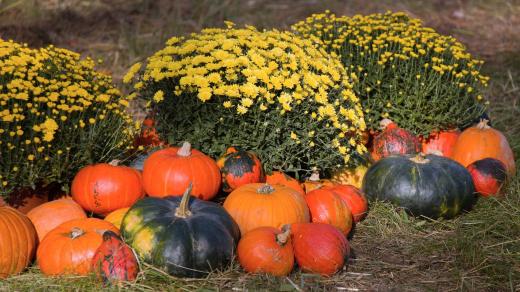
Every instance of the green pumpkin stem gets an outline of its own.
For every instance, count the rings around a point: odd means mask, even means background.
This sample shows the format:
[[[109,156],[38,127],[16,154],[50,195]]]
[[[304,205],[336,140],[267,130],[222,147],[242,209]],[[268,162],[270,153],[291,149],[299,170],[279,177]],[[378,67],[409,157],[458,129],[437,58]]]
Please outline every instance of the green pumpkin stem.
[[[282,233],[277,234],[276,237],[276,242],[281,246],[285,245],[287,242],[291,234],[290,225],[284,225],[282,228]]]
[[[189,217],[192,214],[188,207],[191,196],[191,192],[193,185],[190,181],[190,183],[188,187],[185,191],[183,195],[180,203],[175,212],[175,217],[185,218]]]
[[[257,192],[260,194],[270,194],[275,191],[274,187],[270,185],[267,183],[266,183],[261,186],[261,187],[257,189]]]
[[[177,155],[183,157],[187,157],[191,155],[191,144],[187,141],[183,143],[181,147],[177,152]]]
[[[81,228],[75,227],[71,229],[70,237],[73,239],[75,239],[83,235],[84,233],[84,232]]]

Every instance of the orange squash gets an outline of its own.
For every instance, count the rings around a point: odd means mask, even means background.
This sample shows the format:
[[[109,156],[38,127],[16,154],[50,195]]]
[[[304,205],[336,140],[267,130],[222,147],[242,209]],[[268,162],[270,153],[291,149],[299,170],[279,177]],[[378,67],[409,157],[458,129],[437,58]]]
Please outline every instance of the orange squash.
[[[271,174],[266,176],[266,183],[272,185],[278,185],[276,184],[284,185],[288,187],[292,188],[297,191],[303,196],[305,195],[305,192],[299,181],[284,173],[280,171],[273,171]]]
[[[288,228],[282,232],[278,229],[273,227],[260,227],[250,231],[243,236],[239,242],[237,252],[240,265],[249,273],[264,273],[276,276],[286,276],[292,271],[294,264],[294,254],[290,236],[290,229]]]
[[[222,174],[222,187],[224,192],[230,192],[243,185],[250,183],[258,183],[265,182],[265,176],[262,164],[256,154],[252,152],[239,149],[236,147],[229,147],[224,155],[217,160],[217,164]]]
[[[380,159],[391,155],[404,154],[417,154],[420,150],[420,144],[418,138],[410,132],[400,127],[389,119],[383,119],[381,122],[381,126],[383,130],[381,133],[374,137],[371,153],[372,159],[375,161],[381,160]]]
[[[316,189],[322,188],[323,187],[332,186],[336,184],[336,183],[331,180],[327,179],[321,179],[318,171],[314,172],[313,172],[311,176],[305,181],[302,184],[303,190],[304,188],[305,193],[308,193]]]
[[[95,218],[85,218],[72,220],[64,223],[49,232],[40,244],[37,251],[37,259],[39,267],[43,274],[56,276],[59,275],[86,275],[92,271],[92,267],[91,262],[96,251],[103,241],[102,235],[105,231],[109,230],[119,235],[119,230],[112,224],[103,220]]]
[[[0,203],[0,279],[19,273],[27,267],[31,262],[35,254],[37,241],[37,235],[33,225],[25,215],[13,208],[7,206],[3,203]]]
[[[486,158],[493,158],[501,161],[506,166],[507,172],[510,176],[514,175],[516,171],[514,156],[507,140],[501,132],[489,126],[487,120],[483,120],[477,125],[469,128],[463,131],[457,140],[453,150],[452,158],[466,167],[473,162]]]
[[[354,222],[360,222],[366,215],[368,211],[368,202],[362,192],[357,188],[351,185],[337,185],[329,188],[330,190],[336,194],[346,203],[352,214]]]
[[[306,194],[305,198],[311,215],[311,221],[317,223],[324,223],[332,225],[338,228],[343,234],[348,235],[352,227],[352,222],[353,218],[350,210],[342,198],[335,194],[331,189],[331,187],[316,189]]]
[[[223,206],[233,218],[240,228],[241,234],[245,234],[249,231],[258,227],[265,226],[269,226],[279,228],[286,224],[301,222],[309,222],[310,218],[308,208],[304,199],[298,192],[291,188],[280,185],[272,186],[268,184],[258,183],[253,183],[242,186],[230,193],[224,202]]]
[[[33,209],[27,214],[28,217],[35,226],[39,241],[41,242],[48,232],[65,222],[75,219],[87,218],[87,216],[83,209],[73,200],[65,198],[66,199],[60,199],[48,202]]]

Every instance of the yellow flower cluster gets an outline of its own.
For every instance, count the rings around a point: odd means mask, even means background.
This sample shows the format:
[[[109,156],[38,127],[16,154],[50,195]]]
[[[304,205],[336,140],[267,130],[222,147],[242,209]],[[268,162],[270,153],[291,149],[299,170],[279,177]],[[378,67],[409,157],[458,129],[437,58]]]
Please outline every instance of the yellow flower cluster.
[[[92,120],[100,122],[108,116],[116,116],[127,123],[132,121],[125,111],[128,101],[120,96],[119,91],[111,85],[111,77],[94,71],[95,62],[88,58],[81,60],[79,54],[51,46],[39,49],[31,49],[26,45],[0,39],[0,156],[2,160],[0,164],[0,174],[3,178],[2,186],[13,185],[34,184],[35,180],[44,179],[45,174],[39,172],[47,166],[41,166],[41,162],[56,159],[59,154],[74,145],[66,145],[56,137],[65,140],[67,135],[78,135],[78,128]],[[15,168],[19,175],[9,175]],[[92,133],[97,130],[90,128],[84,130]],[[129,138],[132,130],[125,129]],[[56,172],[54,172],[55,179],[60,179]]]
[[[363,105],[367,113],[372,111],[367,122],[371,125],[377,125],[378,120],[372,120],[373,117],[387,117],[393,113],[396,119],[408,113],[396,112],[396,108],[414,109],[412,104],[404,104],[404,99],[413,97],[408,91],[417,92],[417,104],[428,104],[420,100],[424,98],[434,102],[451,99],[461,99],[448,106],[456,106],[459,102],[463,108],[481,101],[482,97],[476,89],[487,86],[489,78],[481,74],[479,68],[483,62],[472,58],[463,45],[453,37],[441,35],[430,28],[424,27],[419,19],[410,18],[404,13],[392,13],[365,15],[356,15],[352,17],[337,16],[328,11],[322,14],[315,14],[291,27],[297,32],[333,54],[338,55],[347,69],[355,72],[361,81],[356,91],[363,100]],[[429,111],[438,105],[430,103],[425,110]],[[449,121],[436,126],[447,126]],[[465,99],[472,96],[473,101]],[[381,101],[376,100],[380,94]],[[383,90],[388,95],[384,97]]]
[[[352,90],[352,82],[356,79],[348,75],[341,63],[323,50],[316,49],[310,41],[300,38],[289,32],[274,30],[260,31],[250,26],[238,29],[229,22],[227,28],[211,28],[185,38],[181,37],[174,37],[168,40],[166,47],[149,58],[143,73],[133,87],[137,90],[156,88],[148,94],[151,105],[155,106],[170,99],[186,99],[196,97],[200,103],[215,103],[228,114],[234,114],[240,117],[254,112],[275,113],[282,116],[296,112],[316,122],[325,122],[335,130],[335,136],[331,137],[329,145],[334,147],[348,161],[352,152],[363,153],[367,150],[359,141],[360,133],[366,128],[363,116],[363,112],[358,99]],[[125,81],[130,82],[141,66],[136,63],[125,77]],[[294,129],[293,135],[303,136],[305,131],[301,129]],[[283,125],[289,129],[293,125]],[[155,86],[162,82],[163,86]],[[353,141],[349,143],[351,136]]]

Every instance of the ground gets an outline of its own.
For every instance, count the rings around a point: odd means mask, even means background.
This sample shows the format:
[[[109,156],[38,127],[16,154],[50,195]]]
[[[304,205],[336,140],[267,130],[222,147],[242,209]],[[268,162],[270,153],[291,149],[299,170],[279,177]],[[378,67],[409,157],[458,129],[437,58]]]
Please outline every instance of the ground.
[[[187,1],[171,0],[96,0],[92,1],[70,0],[16,0],[0,0],[0,37],[27,43],[34,47],[50,44],[70,49],[103,61],[100,68],[113,74],[115,82],[125,90],[120,81],[126,70],[134,63],[144,59],[162,47],[167,37],[193,32],[209,26],[222,26],[224,20],[266,28],[275,27],[283,29],[312,13],[329,9],[338,14],[352,15],[359,13],[394,11],[404,11],[423,20],[425,24],[443,33],[453,35],[464,43],[472,54],[486,61],[483,69],[492,79],[487,95],[492,103],[490,113],[494,126],[506,134],[516,157],[520,156],[520,1],[514,0],[429,0],[370,1],[356,0],[344,1],[290,0],[205,0]],[[472,291],[520,291],[520,180],[518,176],[509,182],[503,198],[495,199],[481,199],[473,211],[453,220],[429,221],[412,218],[385,204],[372,204],[369,216],[358,225],[350,242],[353,253],[346,270],[331,278],[323,278],[295,271],[289,278],[245,275],[236,264],[227,271],[200,280],[184,280],[173,278],[146,265],[138,282],[123,286],[135,290],[192,290],[196,289],[253,290],[335,290],[356,291],[360,290],[407,291],[453,290]],[[102,287],[90,277],[76,277],[61,279],[44,278],[35,267],[27,272],[0,282],[0,291],[23,290],[97,290]],[[141,107],[137,104],[133,106],[135,118],[142,118]]]

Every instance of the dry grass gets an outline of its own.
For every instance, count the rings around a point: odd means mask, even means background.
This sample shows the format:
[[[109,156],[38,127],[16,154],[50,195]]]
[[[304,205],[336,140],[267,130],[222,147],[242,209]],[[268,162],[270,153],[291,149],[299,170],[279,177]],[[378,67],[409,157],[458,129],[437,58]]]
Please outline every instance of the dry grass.
[[[117,83],[131,64],[147,57],[160,48],[168,37],[193,32],[209,26],[222,26],[223,20],[231,20],[240,24],[284,28],[312,13],[329,9],[339,14],[383,12],[389,9],[405,11],[424,20],[426,24],[462,40],[472,52],[487,61],[484,70],[493,78],[488,93],[492,103],[490,114],[494,125],[506,134],[517,157],[520,157],[520,35],[520,0],[461,0],[457,1],[437,0],[366,1],[268,0],[200,0],[194,1],[168,0],[97,0],[93,1],[71,0],[66,1],[50,0],[0,0],[0,36],[26,42],[35,47],[51,43],[103,59],[102,69],[112,72]],[[370,290],[419,291],[520,291],[520,179],[517,175],[509,184],[504,198],[480,200],[473,211],[450,221],[432,221],[410,218],[389,205],[381,203],[372,204],[368,218],[358,225],[351,241],[354,253],[346,270],[331,278],[322,278],[296,271],[288,278],[245,275],[236,264],[228,270],[203,279],[194,280],[174,278],[147,266],[137,282],[119,287],[103,288],[109,290],[128,289],[138,291],[177,290],[255,290],[306,291],[329,290],[352,291]],[[27,272],[0,282],[0,291],[91,291],[104,289],[91,277],[81,277],[50,279],[42,276],[36,267]]]

